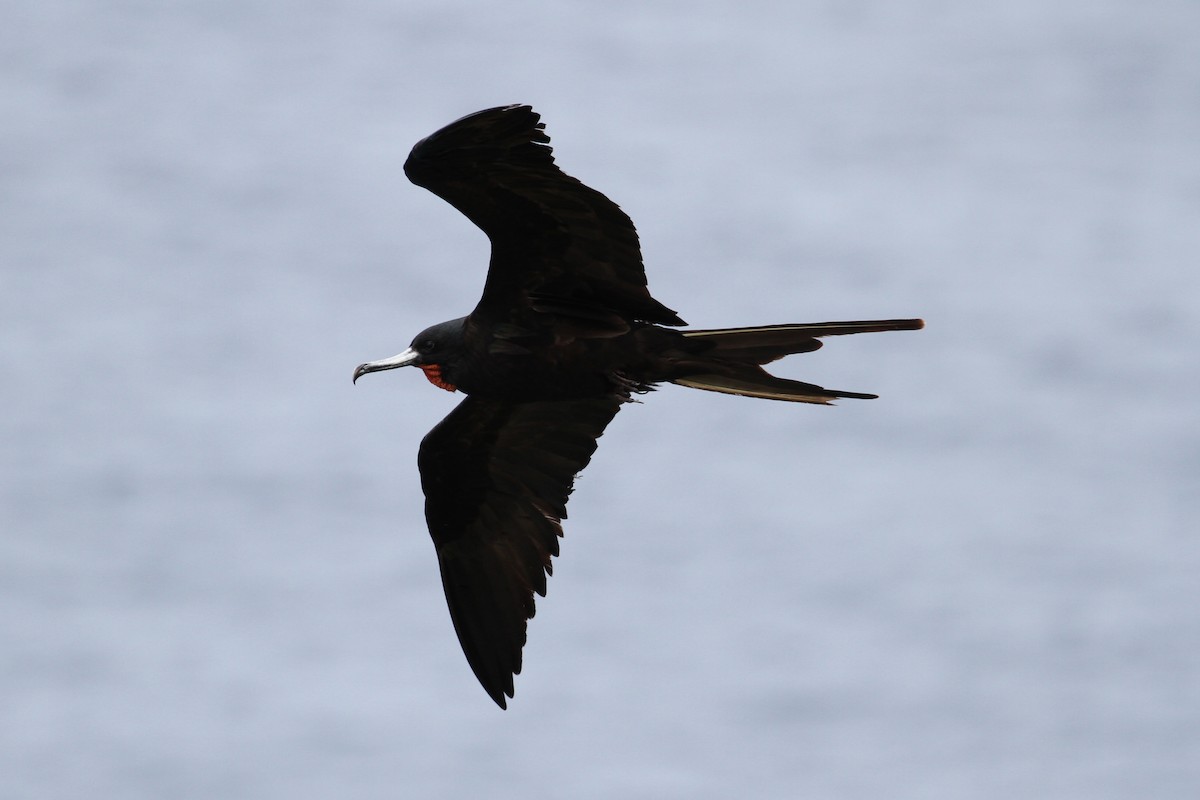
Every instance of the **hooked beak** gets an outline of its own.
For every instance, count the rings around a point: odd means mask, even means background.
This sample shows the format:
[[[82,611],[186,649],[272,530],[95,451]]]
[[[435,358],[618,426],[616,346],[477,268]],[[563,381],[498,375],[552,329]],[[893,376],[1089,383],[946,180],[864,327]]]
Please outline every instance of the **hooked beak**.
[[[410,347],[401,353],[393,357],[377,361],[365,363],[358,366],[354,372],[352,382],[356,382],[359,377],[368,373],[392,369],[415,364],[422,357],[414,348]]]

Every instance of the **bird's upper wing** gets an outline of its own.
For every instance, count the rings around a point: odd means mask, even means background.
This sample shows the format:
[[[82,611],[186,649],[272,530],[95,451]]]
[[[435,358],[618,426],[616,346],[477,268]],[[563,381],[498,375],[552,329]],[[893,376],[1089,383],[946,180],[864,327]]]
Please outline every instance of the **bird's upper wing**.
[[[535,614],[534,591],[544,596],[552,557],[558,555],[566,502],[576,476],[589,462],[598,438],[619,409],[620,399],[604,398],[558,401],[513,402],[468,397],[424,438],[418,457],[429,528],[435,544],[450,614],[467,660],[486,691],[503,708],[513,693],[513,675],[520,672],[527,620]]]
[[[403,167],[410,180],[440,196],[472,220],[492,241],[492,258],[483,296],[475,313],[498,319],[529,310],[595,320],[602,325],[618,325],[623,318],[680,326],[684,321],[649,295],[636,229],[627,215],[605,196],[565,174],[556,166],[540,116],[528,106],[514,105],[481,111],[458,120],[417,143]]]

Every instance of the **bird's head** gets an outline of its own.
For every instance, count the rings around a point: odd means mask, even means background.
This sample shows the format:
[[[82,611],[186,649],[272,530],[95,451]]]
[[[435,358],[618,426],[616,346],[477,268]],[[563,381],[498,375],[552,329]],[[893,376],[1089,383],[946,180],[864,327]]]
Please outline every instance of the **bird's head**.
[[[406,350],[392,357],[359,365],[354,372],[353,381],[368,373],[392,369],[405,366],[417,366],[423,371],[429,381],[440,388],[453,392],[458,388],[443,373],[454,360],[463,345],[465,317],[431,326],[417,335]]]

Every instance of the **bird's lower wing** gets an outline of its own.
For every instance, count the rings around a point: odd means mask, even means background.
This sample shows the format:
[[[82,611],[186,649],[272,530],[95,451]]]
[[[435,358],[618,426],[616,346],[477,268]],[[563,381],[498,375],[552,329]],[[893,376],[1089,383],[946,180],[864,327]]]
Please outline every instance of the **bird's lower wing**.
[[[534,592],[544,596],[552,558],[558,554],[566,503],[576,475],[586,466],[596,448],[596,441],[622,404],[618,397],[557,401],[515,402],[468,397],[423,439],[418,457],[422,484],[426,497],[426,517],[436,548],[450,614],[468,662],[486,691],[502,708],[513,694],[513,676],[520,672],[527,622],[535,613]]]

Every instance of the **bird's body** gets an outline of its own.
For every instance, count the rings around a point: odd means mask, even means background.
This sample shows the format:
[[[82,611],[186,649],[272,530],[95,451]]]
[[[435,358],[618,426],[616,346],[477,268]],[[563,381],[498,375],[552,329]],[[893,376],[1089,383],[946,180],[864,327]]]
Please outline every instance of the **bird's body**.
[[[761,366],[786,355],[816,350],[823,336],[921,328],[921,320],[907,319],[766,326],[713,330],[678,330],[684,320],[649,294],[634,225],[613,202],[556,168],[540,118],[526,105],[487,109],[459,120],[418,143],[404,166],[407,176],[457,207],[490,237],[493,252],[482,298],[470,315],[426,328],[401,355],[359,366],[354,375],[409,365],[421,367],[432,384],[468,397],[423,440],[418,457],[429,528],[436,547],[451,616],[467,659],[485,689],[502,708],[513,693],[513,675],[520,671],[527,620],[534,615],[534,593],[544,594],[574,478],[590,460],[596,441],[624,402],[665,382],[731,394],[821,404],[840,397],[871,398],[875,395],[832,390],[771,375]]]

